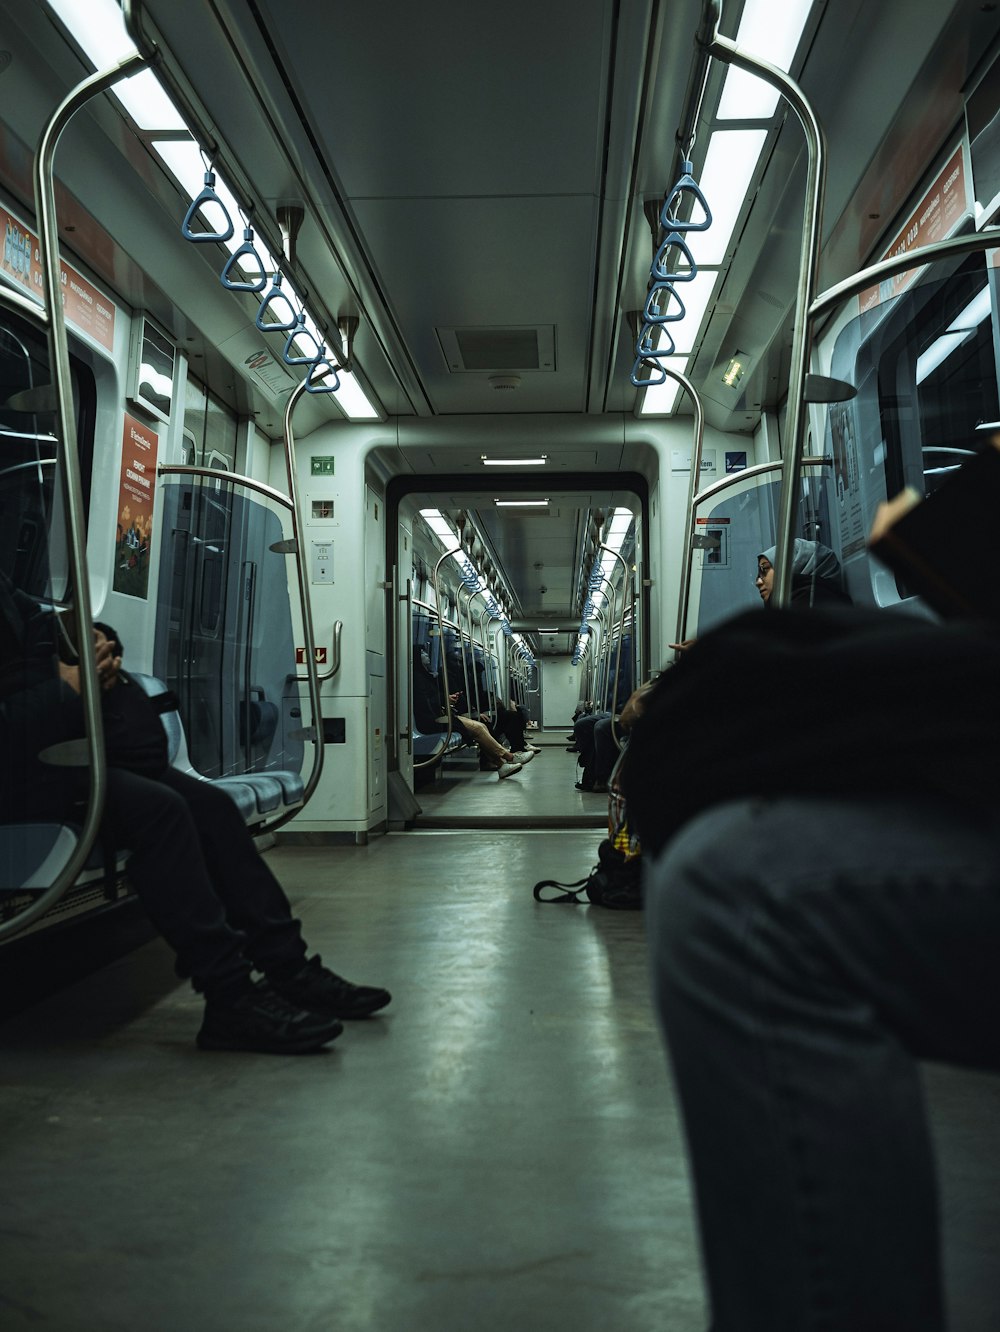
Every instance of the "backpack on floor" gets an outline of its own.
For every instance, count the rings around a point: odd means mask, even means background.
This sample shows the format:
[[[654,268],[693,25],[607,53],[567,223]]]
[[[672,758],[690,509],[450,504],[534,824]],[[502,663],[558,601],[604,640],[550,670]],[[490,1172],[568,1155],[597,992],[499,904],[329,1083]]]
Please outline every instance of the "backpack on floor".
[[[598,848],[598,862],[587,877],[573,883],[563,883],[553,880],[544,880],[534,884],[533,895],[535,900],[544,903],[592,904],[614,909],[641,909],[642,903],[640,880],[641,862],[639,855],[627,856],[613,845],[610,839],[603,839]],[[546,889],[561,890],[554,896],[542,896]]]

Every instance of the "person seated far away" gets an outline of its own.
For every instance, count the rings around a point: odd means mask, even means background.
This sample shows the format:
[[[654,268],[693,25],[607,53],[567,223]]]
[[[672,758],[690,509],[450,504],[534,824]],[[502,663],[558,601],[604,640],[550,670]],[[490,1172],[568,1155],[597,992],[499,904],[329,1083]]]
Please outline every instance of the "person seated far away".
[[[449,696],[452,729],[460,734],[467,743],[477,745],[501,781],[516,774],[535,755],[526,751],[516,753],[496,740],[483,722],[459,713],[455,710],[462,696],[458,691]],[[426,735],[447,733],[448,728],[448,712],[444,711],[445,704],[440,679],[431,672],[429,653],[422,648],[413,663],[413,699],[414,721],[420,733]]]
[[[834,552],[817,541],[795,538],[792,555],[791,603],[811,606],[830,603],[850,603],[850,597],[843,588],[840,564]],[[772,546],[757,555],[757,573],[755,584],[765,606],[770,605],[777,546]],[[688,644],[679,644],[678,648],[683,650]]]
[[[163,725],[144,691],[121,669],[122,643],[110,625],[96,627],[94,647],[100,684],[108,766],[103,831],[117,848],[130,851],[126,873],[153,924],[177,954],[178,969],[205,998],[205,1012],[196,1042],[201,1049],[301,1053],[319,1049],[342,1032],[342,1019],[367,1017],[391,1002],[385,989],[355,985],[325,968],[319,956],[308,957],[300,926],[277,879],[257,851],[236,804],[216,786],[170,767]],[[0,727],[6,740],[15,739],[20,753],[7,748],[8,776],[16,767],[24,779],[4,789],[5,817],[14,822],[52,816],[51,789],[39,751],[39,728],[24,725],[20,691],[8,688],[13,674],[26,684],[36,707],[43,692],[49,733],[57,716],[65,736],[82,734],[79,665],[60,662],[54,673],[53,615],[39,616],[30,601],[0,580],[0,618],[3,622],[4,678],[8,684],[0,703]],[[78,783],[77,796],[86,778],[62,768],[60,774]]]
[[[747,612],[705,633],[653,687],[631,738],[622,783],[647,864],[643,881],[655,998],[685,1124],[714,1331],[943,1332],[945,1321],[937,1184],[918,1061],[926,1059],[1000,1071],[1000,831],[995,814],[1000,802],[1000,710],[992,705],[1000,672],[1000,632],[994,620],[937,622],[832,603],[801,615],[795,606]],[[734,680],[755,681],[767,691],[767,705],[719,709]]]

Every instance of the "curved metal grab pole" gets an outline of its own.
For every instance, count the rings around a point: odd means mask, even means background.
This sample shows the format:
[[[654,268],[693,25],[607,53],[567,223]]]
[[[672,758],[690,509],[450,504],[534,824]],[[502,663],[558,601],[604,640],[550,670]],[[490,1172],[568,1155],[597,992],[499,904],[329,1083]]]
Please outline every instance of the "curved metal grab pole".
[[[602,631],[597,670],[597,696],[603,698],[610,681],[610,657],[612,640],[610,626],[613,622],[617,596],[613,582],[605,571],[601,569],[601,582],[609,586],[610,594],[601,593],[608,597],[609,607],[606,624],[601,612],[603,608],[594,607],[594,614],[600,617]]]
[[[15,934],[43,914],[66,893],[82,869],[99,830],[106,791],[106,767],[100,699],[100,687],[92,641],[92,612],[86,556],[86,533],[67,336],[63,306],[54,181],[54,156],[62,134],[74,114],[93,98],[147,64],[143,58],[135,54],[81,82],[57,107],[44,129],[35,157],[33,177],[36,216],[45,300],[44,313],[34,307],[28,317],[46,328],[56,397],[63,465],[60,470],[66,514],[69,585],[75,597],[78,639],[80,694],[84,714],[85,746],[90,775],[86,809],[76,845],[52,884],[30,905],[0,926],[0,938]],[[22,302],[10,302],[28,314]]]
[[[292,418],[295,407],[306,392],[306,381],[301,381],[291,392],[286,405],[284,420],[284,452],[290,516],[292,528],[291,546],[286,553],[294,554],[305,642],[305,662],[311,713],[314,763],[304,787],[302,805],[263,825],[261,831],[272,831],[292,818],[303,809],[315,791],[323,769],[324,750],[319,682],[313,647],[315,640],[308,580],[303,556],[299,513]]]
[[[438,621],[439,639],[441,646],[441,669],[444,686],[444,694],[447,722],[447,729],[440,747],[426,760],[412,764],[415,771],[436,764],[446,751],[454,728],[448,678],[444,634],[445,623],[442,614],[438,576],[439,570],[444,561],[461,550],[461,545],[443,553],[435,565],[432,576],[432,584],[435,596],[435,609]],[[411,660],[411,672],[414,667]]]
[[[784,456],[777,528],[776,559],[772,603],[784,607],[790,599],[796,501],[796,484],[802,461],[806,420],[805,383],[812,343],[810,311],[818,278],[819,238],[825,191],[826,157],[824,137],[814,111],[794,80],[785,72],[742,51],[734,42],[717,34],[707,47],[709,54],[757,76],[776,87],[798,117],[806,139],[808,165],[803,218],[803,229],[788,387],[787,447]]]
[[[331,655],[331,662],[329,668],[322,672],[317,672],[316,678],[318,683],[326,682],[335,678],[339,672],[342,658],[342,649],[341,642],[342,638],[343,624],[342,620],[335,620],[332,626]],[[295,675],[288,678],[298,682],[308,682],[308,676]]]
[[[707,487],[695,497],[695,509],[699,507],[708,499],[715,498],[724,491],[737,486],[748,478],[761,477],[770,472],[781,472],[783,465],[781,461],[757,464],[721,478]],[[832,467],[832,458],[820,456],[811,456],[802,459],[802,469],[813,467]]]
[[[611,698],[611,733],[617,748],[621,753],[622,745],[615,728],[615,710],[620,674],[620,664],[626,614],[626,588],[632,588],[631,609],[634,622],[634,588],[629,577],[629,571],[627,563],[619,553],[602,544],[599,549],[606,550],[621,564],[624,571],[621,618],[618,624],[618,637],[614,678],[614,686]]]
[[[922,268],[939,259],[1000,247],[1000,227],[988,227],[974,234],[956,237],[926,245],[901,255],[886,259],[859,271],[817,296],[809,310],[809,318],[814,321],[848,298],[912,268]]]
[[[684,629],[687,619],[693,557],[692,539],[693,535],[694,507],[700,473],[703,447],[705,414],[700,395],[691,381],[683,373],[663,364],[663,371],[681,386],[691,399],[694,410],[695,425],[687,503],[687,525],[684,535],[684,545],[681,561],[676,643],[682,642]],[[675,660],[679,659],[680,652],[675,650]]]
[[[406,601],[406,623],[407,663],[409,667],[406,672],[407,692],[406,722],[404,729],[399,729],[397,720],[398,739],[407,741],[407,749],[408,757],[412,758],[413,726],[413,687],[411,658],[413,649],[413,577],[407,577],[405,594],[397,594],[398,601]],[[398,687],[394,692],[398,701]],[[398,650],[395,655],[398,664]]]
[[[494,647],[489,650],[487,646],[487,632],[485,622],[490,615],[495,621],[500,618],[490,609],[488,602],[484,607],[479,617],[480,630],[485,660],[491,663],[496,660],[497,683],[499,683],[499,661]],[[493,674],[492,670],[487,670],[486,675],[487,703],[492,699],[490,710],[495,713],[497,709],[497,695],[491,678]]]

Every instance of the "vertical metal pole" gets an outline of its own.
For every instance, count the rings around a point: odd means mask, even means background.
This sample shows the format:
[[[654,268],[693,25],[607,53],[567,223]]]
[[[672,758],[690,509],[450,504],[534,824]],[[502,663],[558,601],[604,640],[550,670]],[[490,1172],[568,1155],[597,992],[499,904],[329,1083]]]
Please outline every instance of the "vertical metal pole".
[[[314,735],[314,764],[303,793],[303,803],[307,803],[318,784],[323,766],[325,748],[324,744],[318,676],[313,648],[315,641],[308,579],[300,526],[294,439],[292,417],[295,407],[306,391],[307,380],[302,380],[293,390],[286,405],[284,420],[284,452],[288,495],[291,505],[290,518],[305,641],[305,661]]]
[[[717,35],[707,47],[709,54],[758,76],[777,88],[795,112],[804,131],[808,153],[808,168],[788,392],[788,410],[779,507],[776,558],[772,603],[781,607],[789,602],[791,589],[791,564],[797,496],[797,485],[803,453],[807,407],[804,394],[812,343],[810,311],[817,284],[820,232],[825,190],[826,156],[824,137],[814,112],[800,89],[787,73],[742,51],[730,40]]]

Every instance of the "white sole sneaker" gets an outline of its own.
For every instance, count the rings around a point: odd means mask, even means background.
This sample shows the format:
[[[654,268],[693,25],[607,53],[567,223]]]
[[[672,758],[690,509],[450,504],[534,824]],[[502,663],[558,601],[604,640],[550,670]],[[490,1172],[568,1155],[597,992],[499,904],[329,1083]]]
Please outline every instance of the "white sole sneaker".
[[[519,764],[523,765],[531,761],[534,756],[534,751],[528,750],[522,751],[514,751],[514,760]]]
[[[498,770],[498,774],[499,780],[503,780],[508,777],[512,776],[521,770],[523,766],[521,763],[503,763]]]

